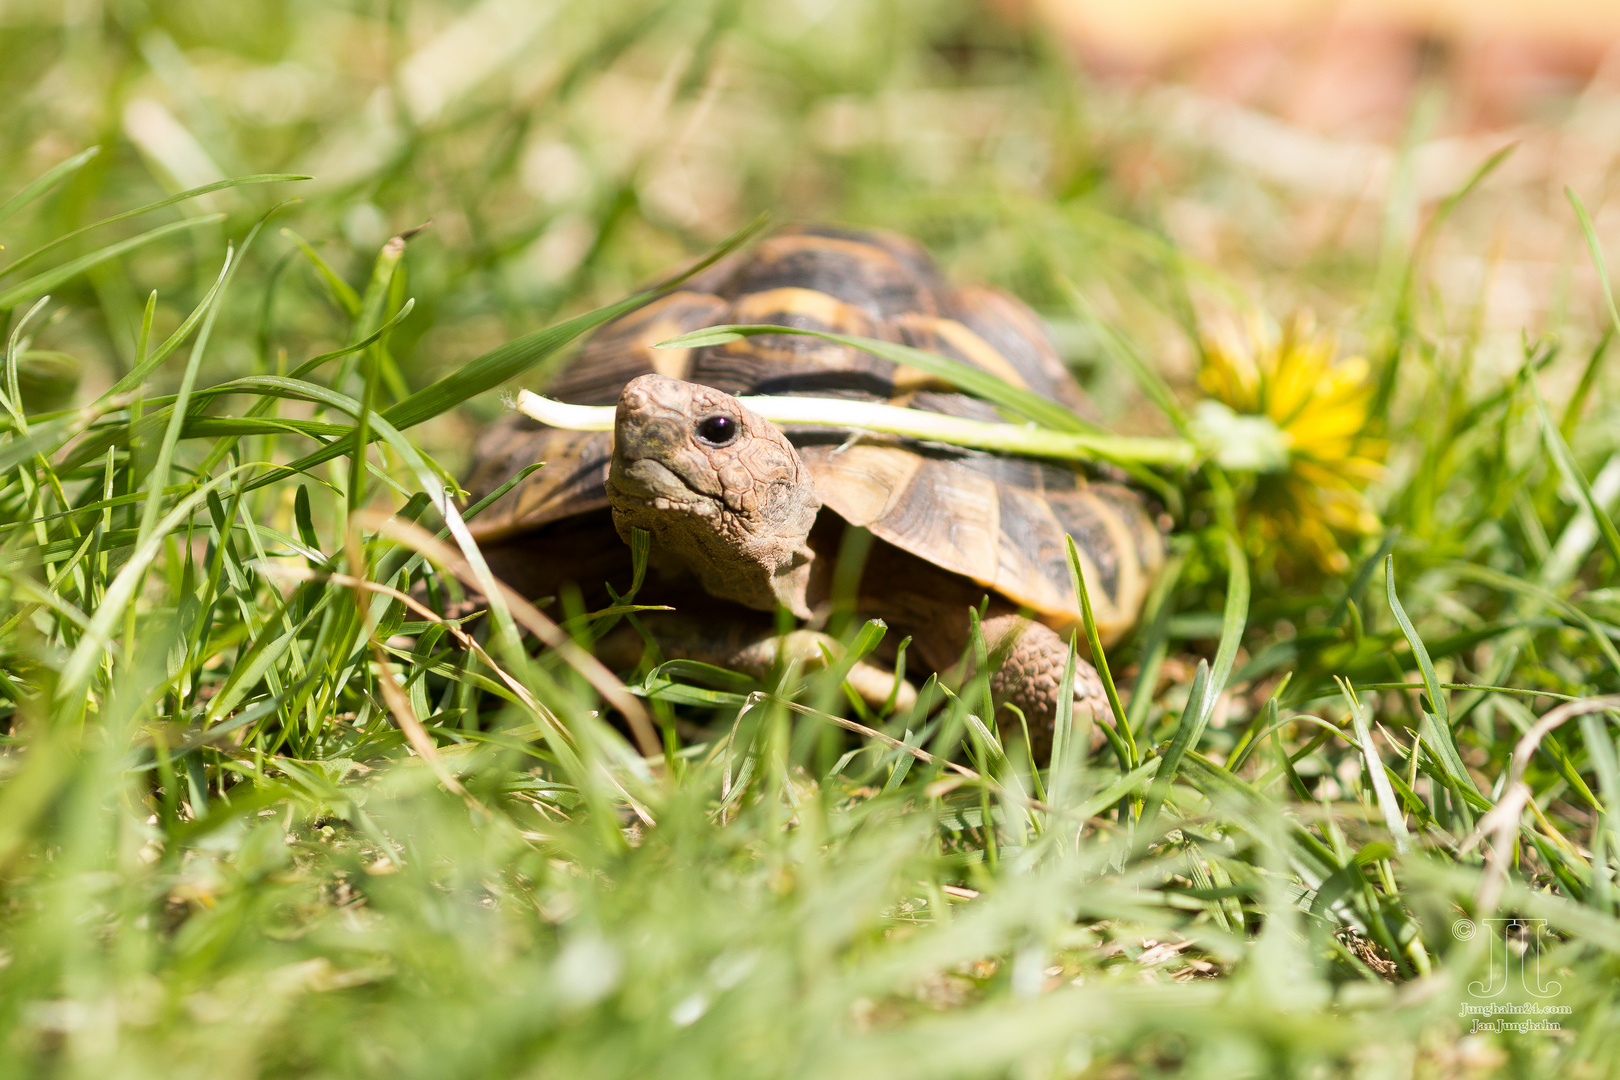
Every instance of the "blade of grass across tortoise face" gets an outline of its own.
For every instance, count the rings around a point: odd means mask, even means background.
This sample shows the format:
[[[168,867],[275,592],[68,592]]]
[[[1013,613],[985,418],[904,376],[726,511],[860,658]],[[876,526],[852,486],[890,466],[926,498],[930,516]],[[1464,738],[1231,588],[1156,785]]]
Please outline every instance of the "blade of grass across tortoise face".
[[[706,328],[657,344],[656,348],[687,348],[719,344],[758,334],[783,333],[812,336],[858,348],[891,361],[923,370],[981,398],[1057,432],[1097,433],[1102,430],[1054,402],[1009,384],[995,376],[968,365],[924,351],[874,339],[777,326],[729,325]],[[1154,490],[1178,516],[1182,499],[1179,489],[1141,466],[1160,459],[1121,453],[1109,457],[1140,483]],[[1183,435],[1187,434],[1186,422],[1167,386],[1121,342],[1116,346],[1124,351],[1139,382],[1177,424]],[[1194,455],[1187,455],[1185,462],[1177,458],[1176,464],[1190,465]],[[1074,460],[1089,460],[1075,455]]]
[[[654,348],[696,348],[769,334],[787,334],[813,337],[861,350],[900,365],[912,367],[946,381],[960,389],[1054,431],[1097,433],[1101,430],[1060,405],[1028,390],[1013,386],[997,376],[967,364],[911,347],[876,339],[782,326],[737,324],[705,328],[656,344]]]
[[[1027,425],[982,421],[874,402],[804,396],[745,396],[739,401],[775,424],[794,423],[846,427],[992,451],[1081,462],[1100,461],[1186,466],[1196,459],[1198,448],[1183,440],[1057,431]],[[607,431],[614,427],[615,407],[575,405],[523,391],[518,394],[518,410],[548,425],[570,430]]]

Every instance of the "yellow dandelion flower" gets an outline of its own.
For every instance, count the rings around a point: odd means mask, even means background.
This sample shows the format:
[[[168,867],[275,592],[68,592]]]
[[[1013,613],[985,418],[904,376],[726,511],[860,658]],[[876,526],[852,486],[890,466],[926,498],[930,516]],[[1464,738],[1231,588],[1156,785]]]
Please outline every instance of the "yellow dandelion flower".
[[[1338,358],[1336,339],[1316,331],[1311,315],[1301,312],[1276,331],[1253,319],[1243,334],[1230,327],[1206,339],[1199,387],[1239,417],[1263,417],[1275,426],[1286,449],[1286,465],[1256,475],[1254,491],[1243,507],[1243,527],[1257,553],[1288,564],[1294,551],[1305,555],[1322,570],[1341,574],[1350,563],[1338,540],[1343,534],[1364,535],[1378,531],[1381,523],[1364,494],[1366,486],[1381,474],[1384,443],[1364,436],[1372,393],[1368,364],[1363,357]]]

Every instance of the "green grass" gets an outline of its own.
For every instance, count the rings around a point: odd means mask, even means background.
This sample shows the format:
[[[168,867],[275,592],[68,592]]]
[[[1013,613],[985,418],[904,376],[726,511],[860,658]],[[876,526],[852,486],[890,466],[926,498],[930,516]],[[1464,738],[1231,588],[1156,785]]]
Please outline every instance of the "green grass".
[[[653,1076],[1602,1076],[1615,1072],[1619,760],[1605,700],[1564,709],[1565,724],[1527,740],[1539,716],[1620,690],[1620,548],[1591,481],[1615,452],[1616,388],[1601,368],[1609,306],[1526,340],[1519,360],[1495,374],[1469,319],[1428,288],[1427,241],[1325,253],[1302,268],[1200,266],[1158,224],[1169,198],[1202,198],[1244,229],[1258,184],[1203,160],[1170,192],[1134,184],[1124,163],[1153,140],[1150,118],[1078,79],[1050,42],[959,4],[616,3],[544,6],[189,2],[0,11],[0,307],[8,313],[0,445],[0,1076]],[[1111,423],[1138,431],[1184,430],[1191,387],[1158,357],[1187,349],[1200,307],[1256,276],[1282,296],[1314,296],[1369,351],[1392,468],[1375,492],[1386,531],[1358,540],[1344,575],[1299,570],[1235,532],[1263,477],[1143,470],[1176,520],[1170,565],[1135,634],[1108,654],[1122,734],[1089,760],[1071,742],[1040,763],[981,723],[982,684],[922,695],[935,712],[870,716],[842,694],[838,670],[766,685],[690,663],[621,673],[640,706],[581,649],[623,613],[497,603],[476,652],[400,598],[415,588],[450,597],[485,574],[442,499],[503,384],[537,386],[576,340],[672,264],[748,239],[758,212],[901,227],[927,241],[953,273],[1013,287],[1051,316]],[[1546,1001],[1561,1032],[1472,1034],[1468,1004]],[[1490,219],[1489,181],[1438,208],[1466,242]],[[604,718],[604,695],[645,719],[652,755]],[[849,660],[877,645],[875,628],[854,625]],[[1513,982],[1495,999],[1506,935]]]

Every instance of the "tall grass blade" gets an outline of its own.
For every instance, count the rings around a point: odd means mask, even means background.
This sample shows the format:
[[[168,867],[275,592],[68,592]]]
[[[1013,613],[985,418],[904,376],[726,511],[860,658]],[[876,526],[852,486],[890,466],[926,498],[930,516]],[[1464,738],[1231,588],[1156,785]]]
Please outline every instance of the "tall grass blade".
[[[235,249],[228,249],[215,288],[210,294],[214,301],[207,311],[183,375],[149,480],[149,491],[141,516],[137,541],[138,548],[144,545],[155,526],[188,406],[189,400],[218,310],[218,302],[234,264]]]
[[[0,269],[0,277],[14,273],[48,253],[89,232],[120,221],[126,220],[217,191],[241,186],[264,183],[309,180],[310,176],[294,174],[262,174],[218,181],[188,190],[150,204],[105,218],[67,233],[24,255]]]
[[[1575,213],[1600,283],[1604,300],[1614,329],[1620,332],[1620,308],[1617,308],[1604,256],[1593,224],[1583,202],[1571,187],[1565,186],[1565,194]]]
[[[1385,561],[1386,595],[1389,605],[1418,665],[1425,689],[1428,704],[1422,711],[1425,717],[1424,732],[1448,772],[1477,796],[1478,790],[1462,761],[1453,739],[1448,698],[1437,676],[1428,651],[1402,606],[1396,592],[1393,553]]]
[[[44,293],[94,267],[177,232],[219,222],[225,218],[224,214],[214,214],[171,223],[102,248],[26,280],[0,294],[0,310],[8,310],[27,300]]]
[[[1249,612],[1250,588],[1247,560],[1235,538],[1227,533],[1225,540],[1228,569],[1227,591],[1223,613],[1221,634],[1213,665],[1200,661],[1188,700],[1157,775],[1152,793],[1143,812],[1143,820],[1150,827],[1159,807],[1180,769],[1184,757],[1196,748],[1223,692],[1243,636]]]
[[[763,335],[783,335],[812,337],[866,352],[900,366],[917,369],[1053,431],[1097,434],[1100,430],[1064,406],[971,365],[908,346],[876,339],[787,326],[728,324],[701,329],[658,343],[655,347],[663,349],[701,348]]]
[[[1349,682],[1336,676],[1340,691],[1349,708],[1358,744],[1380,808],[1398,851],[1405,852],[1410,848],[1411,838],[1405,824],[1404,817],[1396,798],[1357,696]]]
[[[1118,694],[1102,644],[1090,601],[1079,554],[1073,536],[1065,535],[1066,555],[1073,589],[1081,609],[1084,629],[1093,662],[1104,688],[1106,699],[1114,720],[1114,725],[1128,751],[1127,758],[1120,763],[1127,772],[1139,765],[1139,754],[1127,714]]]
[[[1591,485],[1575,460],[1561,430],[1553,421],[1534,380],[1527,380],[1535,402],[1545,444],[1559,472],[1574,490],[1582,505],[1595,523],[1616,568],[1620,568],[1620,534],[1608,512],[1595,496]]]
[[[734,235],[692,267],[652,289],[519,338],[493,350],[390,407],[380,415],[391,425],[400,429],[413,427],[532,368],[583,334],[670,291],[749,241],[764,224],[758,219]],[[253,481],[253,488],[268,485],[354,450],[352,437],[330,445]]]
[[[62,180],[76,172],[100,153],[100,146],[92,146],[61,162],[19,191],[0,206],[0,223],[5,222],[26,206],[46,193]]]

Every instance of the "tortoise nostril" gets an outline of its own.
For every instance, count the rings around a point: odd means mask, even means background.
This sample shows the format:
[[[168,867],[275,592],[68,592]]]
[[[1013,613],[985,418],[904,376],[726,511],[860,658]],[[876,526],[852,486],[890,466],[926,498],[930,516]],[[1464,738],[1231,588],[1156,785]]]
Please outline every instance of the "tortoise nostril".
[[[734,418],[722,414],[709,417],[699,422],[696,428],[696,434],[701,441],[716,447],[723,447],[735,439],[741,426]]]

